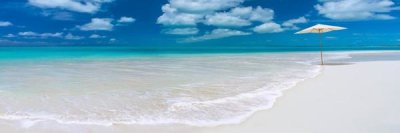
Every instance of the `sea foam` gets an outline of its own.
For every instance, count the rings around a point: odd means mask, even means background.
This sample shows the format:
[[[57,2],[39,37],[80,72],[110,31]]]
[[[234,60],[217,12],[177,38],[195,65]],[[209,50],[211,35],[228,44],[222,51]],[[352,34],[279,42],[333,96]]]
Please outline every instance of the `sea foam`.
[[[0,82],[0,107],[0,119],[9,120],[18,120],[22,122],[24,127],[30,127],[39,122],[52,121],[64,124],[80,124],[110,126],[117,124],[155,125],[160,124],[181,124],[195,126],[215,126],[225,124],[237,124],[248,118],[257,111],[271,108],[278,97],[282,96],[284,90],[291,88],[300,82],[318,75],[321,69],[319,65],[315,65],[319,60],[315,53],[287,53],[281,54],[276,53],[272,54],[224,55],[164,57],[118,58],[107,60],[93,58],[89,59],[56,60],[33,62],[26,61],[18,62],[0,62],[1,69]],[[326,58],[345,58],[347,55],[331,55]]]

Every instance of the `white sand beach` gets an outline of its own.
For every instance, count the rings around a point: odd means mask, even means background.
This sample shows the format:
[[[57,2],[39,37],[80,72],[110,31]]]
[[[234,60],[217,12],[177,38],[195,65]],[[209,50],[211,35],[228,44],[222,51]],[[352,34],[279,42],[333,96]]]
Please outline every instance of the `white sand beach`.
[[[260,112],[253,116],[247,121],[242,124],[230,126],[224,126],[211,129],[201,129],[193,130],[194,132],[237,133],[249,132],[256,133],[321,133],[393,133],[400,132],[400,106],[399,102],[400,86],[399,78],[400,70],[400,62],[396,61],[379,61],[377,62],[363,62],[350,65],[324,66],[322,74],[313,79],[310,79],[285,92],[284,96],[278,99],[275,105],[272,109]]]
[[[256,133],[395,133],[400,132],[400,106],[399,102],[400,86],[399,78],[400,70],[400,61],[379,61],[377,62],[363,62],[347,65],[325,65],[321,74],[315,78],[304,81],[292,89],[285,91],[284,95],[278,99],[273,108],[268,110],[259,112],[243,123],[235,125],[231,125],[209,128],[200,128],[174,127],[146,130],[140,130],[149,132],[192,133],[243,133],[247,132]],[[135,129],[129,129],[128,130],[135,131]]]
[[[400,106],[399,102],[400,86],[399,78],[400,70],[400,61],[378,61],[374,62],[361,62],[349,65],[325,65],[321,74],[315,78],[307,80],[299,84],[295,87],[286,91],[282,97],[278,99],[273,108],[265,111],[258,112],[242,124],[215,127],[211,128],[200,128],[176,127],[144,129],[139,131],[153,132],[196,133],[242,133],[246,132],[257,133],[354,133],[395,133],[400,132]],[[138,128],[134,129],[128,128],[124,131],[137,131]]]
[[[263,111],[258,112],[242,123],[233,125],[226,125],[215,127],[162,126],[135,126],[129,125],[97,126],[79,125],[81,126],[67,125],[56,125],[50,128],[39,125],[27,128],[23,128],[11,126],[13,122],[7,121],[0,121],[2,131],[7,132],[113,132],[136,132],[159,133],[242,133],[246,132],[257,133],[356,133],[396,133],[400,132],[400,106],[399,102],[400,86],[399,78],[400,70],[400,61],[374,61],[372,62],[362,62],[346,65],[329,65],[323,66],[322,73],[318,76],[300,83],[295,87],[285,91],[283,96],[278,99],[273,108]]]

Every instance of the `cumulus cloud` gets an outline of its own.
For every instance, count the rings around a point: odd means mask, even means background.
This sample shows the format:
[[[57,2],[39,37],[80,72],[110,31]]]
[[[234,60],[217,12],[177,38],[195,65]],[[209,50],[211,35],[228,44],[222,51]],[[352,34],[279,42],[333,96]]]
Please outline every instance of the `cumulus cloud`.
[[[253,8],[251,7],[234,7],[236,8],[232,8],[230,11],[230,15],[231,14],[234,16],[238,16],[242,18],[249,18],[252,12],[253,12]]]
[[[211,0],[170,0],[167,4],[163,5],[162,8],[163,14],[158,18],[157,23],[162,24],[166,26],[193,26],[199,23],[203,23],[207,25],[218,26],[231,26],[235,27],[248,26],[252,24],[251,21],[256,21],[267,22],[272,20],[274,14],[273,10],[267,8],[263,8],[259,6],[255,8],[251,7],[239,7],[245,0],[217,0],[219,1]],[[227,9],[230,12],[226,12]]]
[[[80,26],[76,26],[81,30],[86,31],[94,31],[98,30],[101,31],[99,30],[106,31],[112,31],[114,26],[112,23],[113,19],[107,18],[92,18],[90,23]]]
[[[82,36],[76,36],[70,33],[66,35],[65,38],[65,39],[70,40],[80,40],[85,38]]]
[[[227,29],[215,29],[210,33],[206,33],[205,35],[196,37],[189,38],[184,40],[183,42],[196,42],[208,40],[214,39],[227,38],[225,37],[239,36],[250,35],[251,33],[241,31],[237,30]]]
[[[252,24],[251,22],[245,19],[239,18],[241,17],[234,16],[228,13],[214,13],[216,14],[206,16],[205,24],[208,25],[218,26],[225,27],[237,27],[248,26]]]
[[[122,17],[117,21],[120,23],[132,23],[136,21],[137,20],[131,17],[128,17],[124,16]]]
[[[301,24],[309,22],[307,21],[309,20],[304,17],[300,17],[296,19],[291,19],[284,22],[282,25],[283,26],[287,29],[296,30],[297,30],[299,29],[300,28],[295,25],[297,24]]]
[[[97,39],[102,38],[106,38],[106,36],[102,36],[97,34],[93,34],[88,38]]]
[[[215,13],[211,15],[207,15],[204,22],[206,25],[210,25],[224,27],[240,27],[253,25],[252,24],[253,21],[262,22],[267,22],[271,21],[274,17],[274,11],[270,9],[266,8],[263,8],[259,6],[255,8],[251,7],[238,7],[232,8],[229,12]]]
[[[205,15],[199,14],[194,14],[182,12],[180,12],[175,8],[171,7],[171,5],[169,4],[167,4],[162,7],[163,15],[160,16],[157,21],[158,24],[162,24],[168,26],[184,25],[188,25],[192,26],[197,24],[202,18]]]
[[[263,8],[259,6],[258,7],[254,9],[252,13],[251,12],[250,20],[255,21],[267,22],[272,20],[274,17],[274,12],[272,9],[264,8]]]
[[[0,21],[0,27],[5,27],[14,25],[10,22],[6,21]]]
[[[186,12],[199,13],[203,13],[212,12],[220,10],[229,9],[229,8],[237,6],[244,2],[246,0],[169,0],[170,5],[174,8],[181,11]]]
[[[41,8],[57,8],[72,11],[86,13],[94,13],[98,11],[101,7],[101,5],[105,3],[109,3],[113,1],[114,0],[28,0],[28,3],[33,6],[35,6]]]
[[[237,7],[233,8],[228,12],[230,15],[239,17],[243,19],[250,21],[267,22],[272,21],[274,17],[274,11],[271,9],[267,8],[263,8],[259,6],[255,7],[257,8],[249,7]]]
[[[320,0],[322,3],[315,6],[319,13],[320,14],[328,18],[336,20],[367,20],[376,19],[383,20],[394,19],[395,17],[389,14],[392,10],[396,10],[395,6],[394,8],[395,3],[391,0]]]
[[[163,32],[166,34],[177,35],[191,35],[198,34],[199,30],[200,29],[194,28],[176,28],[174,29],[169,29]]]
[[[64,34],[59,32],[57,33],[38,33],[30,31],[26,31],[28,32],[19,32],[18,35],[21,36],[33,38],[51,38],[49,37],[56,38],[61,38],[63,35]]]
[[[280,25],[276,23],[272,22],[268,22],[266,23],[265,23],[261,25],[257,26],[254,28],[253,29],[254,32],[261,33],[275,33],[284,31]]]
[[[199,24],[203,24],[212,29],[201,36],[189,38],[182,42],[191,42],[207,40],[233,36],[246,35],[253,33],[251,32],[247,32],[236,30],[232,30],[232,28],[245,28],[249,31],[249,27],[252,27],[260,23],[264,24],[259,26],[252,28],[259,33],[265,33],[280,32],[284,30],[279,24],[273,22],[274,16],[274,11],[268,8],[264,8],[260,6],[253,7],[249,6],[243,6],[244,0],[169,0],[169,3],[162,6],[162,10],[163,14],[157,19],[157,23],[168,27],[168,29],[163,31],[165,34],[182,35],[198,34],[200,30],[195,27]],[[189,27],[191,28],[184,28]]]

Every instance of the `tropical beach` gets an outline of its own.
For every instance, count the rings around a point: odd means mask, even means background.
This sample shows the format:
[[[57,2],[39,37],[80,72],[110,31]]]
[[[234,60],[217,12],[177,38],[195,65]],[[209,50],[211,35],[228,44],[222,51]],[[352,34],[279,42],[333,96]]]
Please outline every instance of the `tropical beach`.
[[[69,104],[67,108],[58,107],[56,97],[62,97],[83,102],[90,102],[89,99],[79,99],[76,94],[72,95],[62,91],[56,92],[64,94],[59,96],[44,90],[40,93],[49,93],[55,96],[46,95],[48,100],[43,103],[30,99],[29,108],[30,112],[15,114],[2,113],[1,120],[2,130],[9,132],[139,132],[241,132],[249,131],[260,132],[267,130],[273,132],[291,132],[295,131],[308,132],[398,132],[399,119],[397,113],[400,109],[395,103],[399,85],[395,77],[399,72],[399,61],[400,53],[396,51],[368,51],[366,52],[330,52],[326,54],[328,58],[327,65],[322,66],[318,65],[318,58],[310,65],[315,67],[308,76],[300,79],[294,79],[289,82],[279,81],[278,88],[271,88],[265,87],[250,93],[237,95],[229,98],[216,99],[196,102],[195,99],[186,104],[170,104],[169,110],[172,106],[176,111],[166,115],[170,117],[158,119],[151,118],[152,114],[140,114],[149,118],[145,121],[131,116],[135,115],[127,114],[121,118],[115,119],[119,117],[108,111],[117,108],[117,103],[124,108],[128,103],[130,107],[140,103],[131,103],[136,100],[123,102],[119,101],[126,96],[115,92],[103,91],[96,86],[97,95],[89,94],[94,92],[87,90],[78,92],[94,99],[98,95],[112,103],[83,103],[80,108],[90,112],[95,116],[80,114],[89,118],[81,119],[70,114],[64,114],[66,109],[73,111]],[[304,53],[291,53],[255,54],[264,60],[269,57],[273,58],[291,55],[298,57],[302,55],[318,55],[318,52],[306,52]],[[11,106],[7,104],[12,101],[7,101],[10,91],[3,90],[1,94],[2,98],[2,106],[8,106],[8,112],[13,109],[21,110],[25,105],[18,107],[19,102]],[[246,61],[250,56],[254,62],[257,58],[247,55],[211,55],[212,58],[228,58],[225,56],[232,56],[237,60],[243,57]],[[223,117],[207,117],[207,113],[218,113],[229,114],[233,109],[236,114],[228,117],[236,119],[227,119]],[[186,114],[177,111],[189,108],[190,115],[195,116],[185,118],[175,117],[174,121],[170,121],[175,112],[178,116]],[[49,110],[49,105],[42,109],[40,104],[52,105],[52,113],[45,115],[37,115],[35,110]],[[143,101],[140,105],[143,109],[156,110],[143,105],[158,101]],[[289,70],[291,74],[286,76],[295,76],[294,71],[305,71],[310,68],[299,67],[303,70]],[[196,117],[197,113],[193,108],[202,108],[201,117]],[[28,95],[42,99],[36,96],[35,92],[31,90]],[[108,110],[92,110],[100,106]],[[117,101],[113,100],[114,95],[119,95]],[[210,110],[206,107],[218,108],[218,110]],[[125,110],[134,113],[141,113],[134,110]],[[216,94],[218,88],[213,87],[212,89]],[[101,92],[111,96],[100,96]],[[113,87],[123,86],[120,81],[118,86],[113,85]],[[192,58],[210,58],[205,56]],[[133,117],[129,120],[123,119],[127,117]],[[258,84],[254,80],[251,85]],[[230,100],[225,102],[220,101],[224,99]],[[106,112],[108,117],[99,117],[105,115]],[[246,107],[240,103],[247,103]],[[124,93],[133,93],[127,90]],[[129,94],[130,100],[134,97]],[[13,79],[1,79],[3,81]],[[202,93],[196,92],[196,96]],[[255,78],[245,77],[253,80]],[[235,105],[230,108],[233,102]],[[74,98],[67,95],[76,96]],[[5,74],[6,70],[1,73]],[[233,86],[241,86],[236,84]],[[206,96],[214,96],[208,94]]]
[[[267,133],[400,133],[400,104],[396,103],[400,98],[400,85],[398,78],[400,71],[400,30],[396,27],[400,22],[400,3],[396,0],[312,0],[306,1],[290,0],[268,1],[240,0],[163,0],[143,1],[121,0],[2,0],[0,4],[0,133],[143,133]]]

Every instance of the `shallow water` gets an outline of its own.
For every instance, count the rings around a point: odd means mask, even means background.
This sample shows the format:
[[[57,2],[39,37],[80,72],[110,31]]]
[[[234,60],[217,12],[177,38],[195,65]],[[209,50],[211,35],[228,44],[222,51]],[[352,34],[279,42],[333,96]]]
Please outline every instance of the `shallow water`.
[[[10,59],[0,60],[0,119],[20,121],[25,127],[28,120],[29,127],[38,122],[56,122],[62,124],[78,124],[101,125],[125,124],[144,125],[173,124],[181,124],[195,126],[212,126],[239,123],[246,119],[256,111],[271,108],[276,98],[282,95],[282,91],[290,88],[302,81],[317,76],[320,70],[319,61],[319,53],[313,52],[306,53],[264,53],[242,54],[217,54],[197,56],[193,55],[165,56],[121,56],[110,58],[95,57],[87,58],[44,58],[32,60]],[[348,53],[330,53],[325,56],[328,61],[350,58]]]

